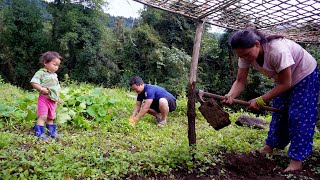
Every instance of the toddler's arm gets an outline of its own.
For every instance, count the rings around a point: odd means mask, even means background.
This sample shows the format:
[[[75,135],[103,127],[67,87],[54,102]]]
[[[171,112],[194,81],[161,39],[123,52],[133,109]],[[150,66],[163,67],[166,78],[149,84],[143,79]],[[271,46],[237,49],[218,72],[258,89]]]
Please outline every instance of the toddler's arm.
[[[36,83],[34,83],[32,82],[31,84],[33,88],[35,88],[38,92],[39,90],[40,94],[42,94],[47,95],[49,92],[50,91],[46,88],[44,88],[40,85]]]

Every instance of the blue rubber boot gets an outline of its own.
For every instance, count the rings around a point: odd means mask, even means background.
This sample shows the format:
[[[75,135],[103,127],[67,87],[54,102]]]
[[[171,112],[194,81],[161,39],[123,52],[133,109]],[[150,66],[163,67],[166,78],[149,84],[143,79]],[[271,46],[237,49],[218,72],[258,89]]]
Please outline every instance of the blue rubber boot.
[[[44,140],[48,140],[49,139],[44,133],[44,126],[36,125],[34,127],[35,132],[35,136],[36,136]]]
[[[47,124],[46,127],[48,130],[48,135],[52,137],[53,138],[60,137],[60,134],[57,134],[56,131],[56,124],[51,124],[53,125]]]

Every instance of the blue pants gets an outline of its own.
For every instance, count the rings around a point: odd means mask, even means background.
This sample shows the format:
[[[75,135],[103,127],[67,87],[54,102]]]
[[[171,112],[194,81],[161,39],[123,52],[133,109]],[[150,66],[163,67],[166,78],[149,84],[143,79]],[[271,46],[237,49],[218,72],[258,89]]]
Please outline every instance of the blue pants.
[[[266,140],[266,144],[272,147],[282,149],[286,147],[290,142],[290,146],[288,151],[288,155],[291,159],[298,160],[302,161],[311,154],[312,150],[313,138],[317,115],[318,113],[318,103],[319,85],[319,81],[318,68],[316,68],[315,71],[303,79],[294,86],[289,90],[277,97],[273,99],[273,107],[277,108],[282,109],[283,113],[272,113],[272,120],[270,124],[270,129]]]

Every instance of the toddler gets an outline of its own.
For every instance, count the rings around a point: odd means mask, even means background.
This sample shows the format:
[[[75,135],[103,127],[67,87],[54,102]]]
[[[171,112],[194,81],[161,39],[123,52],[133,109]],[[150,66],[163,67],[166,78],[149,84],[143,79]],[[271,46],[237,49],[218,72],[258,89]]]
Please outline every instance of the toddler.
[[[38,104],[37,112],[38,118],[36,125],[34,126],[35,136],[47,140],[48,138],[44,133],[44,125],[46,122],[46,127],[48,130],[48,135],[54,138],[60,136],[56,132],[56,124],[53,124],[53,119],[55,118],[55,114],[56,102],[60,103],[59,95],[60,87],[56,72],[60,65],[62,57],[57,52],[49,51],[42,54],[40,58],[40,62],[42,63],[44,67],[37,71],[33,77],[30,82],[33,88],[39,91]]]

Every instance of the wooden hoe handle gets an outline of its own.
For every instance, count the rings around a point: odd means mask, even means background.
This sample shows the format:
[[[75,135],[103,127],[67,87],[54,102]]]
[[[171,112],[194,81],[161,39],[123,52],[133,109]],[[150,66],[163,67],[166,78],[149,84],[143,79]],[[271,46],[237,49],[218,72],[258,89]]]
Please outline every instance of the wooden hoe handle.
[[[197,90],[197,93],[201,100],[202,100],[202,97],[215,98],[213,99],[224,100],[225,98],[226,97],[219,95],[210,93],[202,91],[203,90]],[[273,107],[267,106],[261,106],[261,110],[262,109],[269,111],[277,112],[281,112],[281,110]],[[248,106],[250,105],[250,103],[246,101],[235,99],[233,99],[233,102],[237,104]]]

